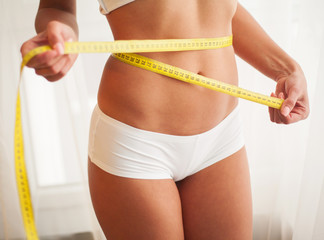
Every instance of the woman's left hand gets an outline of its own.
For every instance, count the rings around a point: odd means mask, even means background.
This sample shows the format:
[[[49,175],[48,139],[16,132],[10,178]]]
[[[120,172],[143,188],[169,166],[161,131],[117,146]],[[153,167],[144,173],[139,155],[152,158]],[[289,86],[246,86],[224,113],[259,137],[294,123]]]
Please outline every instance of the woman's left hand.
[[[269,108],[269,112],[271,121],[277,123],[282,124],[280,123],[289,124],[294,123],[307,118],[309,114],[309,103],[307,91],[307,87],[306,80],[301,70],[300,72],[296,72],[286,76],[280,76],[277,80],[276,92],[271,94],[271,96],[280,98],[285,100],[284,101],[280,110],[272,108]]]

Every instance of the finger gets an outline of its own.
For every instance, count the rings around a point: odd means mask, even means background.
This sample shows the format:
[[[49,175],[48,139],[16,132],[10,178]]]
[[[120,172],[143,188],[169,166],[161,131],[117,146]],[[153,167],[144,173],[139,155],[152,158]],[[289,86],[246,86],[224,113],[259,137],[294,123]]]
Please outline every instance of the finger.
[[[281,115],[282,123],[286,124],[290,124],[301,120],[303,118],[298,114],[290,114],[286,117],[282,116]]]
[[[299,91],[296,89],[294,88],[289,91],[288,96],[284,101],[281,108],[281,111],[280,111],[283,116],[287,117],[293,109],[294,108],[299,97]]]
[[[274,111],[274,121],[278,124],[279,124],[283,123],[280,116],[280,112],[276,109]]]
[[[275,89],[275,94],[278,96],[280,92],[282,92],[285,88],[285,81],[277,81],[276,90]]]
[[[297,110],[298,111],[292,110],[288,116],[286,117],[285,118],[283,121],[285,124],[289,124],[297,122],[301,120],[305,119],[304,112],[305,111],[301,111]]]
[[[48,44],[47,40],[44,34],[42,32],[34,37],[23,43],[20,49],[21,55],[23,57],[31,50],[41,45],[43,45]]]
[[[60,72],[59,78],[61,78],[66,75],[73,65],[74,62],[77,57],[77,54],[69,54],[71,55],[66,55],[67,59],[66,64],[64,64],[64,65]]]
[[[52,75],[50,74],[45,77],[48,81],[52,81],[50,82],[56,81],[60,79],[65,76],[72,66],[77,56],[77,54],[71,54],[69,55],[65,55],[64,58],[66,61],[64,63],[60,63],[62,67],[59,71],[57,69],[56,71],[57,73]]]
[[[49,23],[47,27],[48,40],[50,45],[53,49],[57,51],[58,54],[63,55],[64,53],[64,38],[63,38],[60,26],[57,21],[53,21]]]
[[[283,92],[281,92],[278,94],[278,98],[283,99],[285,98],[285,96]]]
[[[48,80],[51,81],[55,81],[63,77],[66,73],[64,70],[66,65],[67,65],[68,58],[66,57],[61,57],[56,63],[51,66],[45,68],[37,69],[35,70],[36,74],[43,76]]]
[[[286,117],[281,114],[280,115],[281,121],[285,124],[289,124],[300,121],[301,120],[305,119],[305,109],[297,105],[299,104],[297,103],[293,110],[290,112],[288,116],[286,116]]]
[[[48,61],[60,55],[56,51],[52,51],[50,50],[35,56],[26,63],[26,66],[35,68],[39,68],[51,65],[53,63]],[[49,44],[47,40],[47,36],[46,38],[43,33],[40,33],[40,34],[22,44],[21,49],[20,49],[22,57],[23,57],[33,49],[40,46],[47,45]]]
[[[57,51],[47,51],[32,58],[26,65],[29,67],[35,68],[36,69],[48,67],[52,65],[56,62],[59,61],[57,60],[63,56],[59,55],[58,55]]]

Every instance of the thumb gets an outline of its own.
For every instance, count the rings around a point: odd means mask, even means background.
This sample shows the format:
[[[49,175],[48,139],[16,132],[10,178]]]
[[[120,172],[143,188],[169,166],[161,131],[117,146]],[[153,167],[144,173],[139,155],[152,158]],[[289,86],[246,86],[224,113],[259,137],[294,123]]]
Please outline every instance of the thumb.
[[[292,110],[295,106],[299,96],[297,89],[291,89],[289,92],[288,96],[284,101],[281,108],[281,111],[280,111],[283,116],[287,117]]]
[[[57,51],[58,54],[63,55],[64,53],[64,39],[61,32],[61,27],[60,29],[61,24],[60,23],[56,21],[51,21],[53,22],[48,23],[47,30],[48,40],[50,45],[53,49]]]

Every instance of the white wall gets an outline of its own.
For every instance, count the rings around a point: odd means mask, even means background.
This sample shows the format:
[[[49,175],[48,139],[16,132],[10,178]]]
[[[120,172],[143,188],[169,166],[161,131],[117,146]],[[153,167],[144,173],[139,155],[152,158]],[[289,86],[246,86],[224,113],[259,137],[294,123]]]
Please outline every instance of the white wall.
[[[100,73],[107,57],[103,55],[97,56],[93,55],[86,58],[80,56],[74,67],[65,79],[55,84],[50,83],[38,77],[29,69],[24,69],[23,82],[21,87],[22,101],[22,113],[25,143],[25,158],[27,166],[35,216],[38,231],[41,236],[63,235],[97,230],[96,221],[94,221],[86,182],[87,142],[90,110],[95,102],[97,89],[100,78]],[[15,180],[14,167],[13,135],[14,125],[16,92],[19,78],[19,67],[21,59],[19,50],[22,43],[35,35],[34,20],[38,5],[38,1],[28,1],[24,0],[12,1],[0,0],[0,125],[0,239],[10,239],[23,238],[24,234],[18,200]],[[80,40],[112,40],[109,28],[104,17],[98,13],[98,2],[78,1],[78,11],[80,18]],[[107,31],[98,31],[93,26],[103,29]]]

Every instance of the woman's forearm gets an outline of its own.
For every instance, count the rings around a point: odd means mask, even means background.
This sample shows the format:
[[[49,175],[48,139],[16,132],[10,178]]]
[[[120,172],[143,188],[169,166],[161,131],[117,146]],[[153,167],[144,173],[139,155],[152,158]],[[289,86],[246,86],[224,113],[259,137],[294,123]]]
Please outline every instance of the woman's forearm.
[[[41,0],[37,14],[35,20],[35,27],[37,34],[45,30],[49,22],[53,21],[57,21],[69,26],[73,30],[75,34],[75,38],[78,39],[78,27],[76,19],[76,5],[75,1],[69,0],[68,1],[64,0],[48,1],[50,0]]]
[[[291,74],[300,70],[299,65],[286,53],[271,39],[251,15],[239,4],[238,5],[236,13],[232,21],[233,37],[233,44],[236,54],[241,58],[257,69],[265,75],[276,81],[282,76]]]
[[[76,19],[76,0],[40,0],[39,7],[35,21],[35,28],[38,34],[21,45],[21,53],[23,57],[28,53],[34,49],[48,44],[52,49],[41,54],[35,56],[26,64],[27,66],[35,69],[36,74],[44,77],[49,81],[56,81],[65,76],[74,63],[77,57],[77,54],[65,54],[64,46],[64,42],[71,41],[78,41],[78,27]]]

